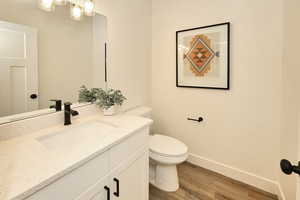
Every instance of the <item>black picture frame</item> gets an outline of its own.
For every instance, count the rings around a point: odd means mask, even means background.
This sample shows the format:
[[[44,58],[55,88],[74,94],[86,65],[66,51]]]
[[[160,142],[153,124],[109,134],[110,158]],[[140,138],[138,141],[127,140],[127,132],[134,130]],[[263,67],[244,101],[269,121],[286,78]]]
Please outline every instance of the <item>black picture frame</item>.
[[[231,23],[229,22],[224,22],[226,23],[222,23],[205,26],[188,29],[176,31],[176,87],[183,88],[196,88],[209,89],[226,90],[230,90],[230,48],[230,35]],[[215,26],[226,26],[227,28],[227,86],[225,87],[210,87],[194,86],[180,85],[178,75],[179,77],[178,64],[179,64],[178,59],[178,47],[179,43],[178,38],[179,40],[179,34],[183,32],[191,31],[201,29],[205,29],[213,27],[217,27]]]

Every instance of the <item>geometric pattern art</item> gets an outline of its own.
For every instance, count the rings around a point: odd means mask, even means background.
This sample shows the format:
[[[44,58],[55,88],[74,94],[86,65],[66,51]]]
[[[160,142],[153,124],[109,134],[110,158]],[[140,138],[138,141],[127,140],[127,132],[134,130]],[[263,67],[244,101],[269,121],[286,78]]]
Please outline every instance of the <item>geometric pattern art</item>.
[[[216,56],[218,56],[218,53],[216,53],[212,50],[211,45],[211,40],[206,36],[202,34],[201,35],[197,35],[191,40],[190,44],[190,48],[187,54],[184,55],[184,58],[188,60],[190,64],[190,68],[193,73],[197,76],[203,76],[208,72],[210,71],[211,67],[211,63],[212,59]]]
[[[230,80],[229,82],[230,75],[229,71],[230,65],[230,22],[226,22],[224,23],[216,24],[176,31],[176,87],[195,88],[218,89],[229,90]]]

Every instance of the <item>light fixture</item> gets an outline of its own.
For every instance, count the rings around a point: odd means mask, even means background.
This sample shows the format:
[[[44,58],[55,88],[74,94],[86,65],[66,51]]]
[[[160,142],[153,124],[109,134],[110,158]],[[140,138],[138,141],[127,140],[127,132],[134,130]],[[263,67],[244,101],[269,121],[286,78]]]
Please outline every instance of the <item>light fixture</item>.
[[[86,16],[93,16],[94,14],[94,3],[90,0],[86,0],[84,3],[84,12]]]
[[[48,12],[54,11],[55,7],[54,4],[54,0],[39,0],[39,7],[43,10],[47,11]]]
[[[62,6],[62,5],[66,5],[67,4],[67,0],[55,0],[55,5]]]
[[[83,10],[80,6],[76,4],[72,4],[71,9],[71,18],[78,21],[81,20],[82,16]]]
[[[72,19],[77,20],[77,21],[82,19],[83,14],[87,16],[94,16],[95,12],[95,5],[93,1],[94,0],[38,0],[40,8],[46,11],[54,11],[56,5],[60,6],[61,5],[65,5],[70,4],[71,9],[70,10],[70,15]]]

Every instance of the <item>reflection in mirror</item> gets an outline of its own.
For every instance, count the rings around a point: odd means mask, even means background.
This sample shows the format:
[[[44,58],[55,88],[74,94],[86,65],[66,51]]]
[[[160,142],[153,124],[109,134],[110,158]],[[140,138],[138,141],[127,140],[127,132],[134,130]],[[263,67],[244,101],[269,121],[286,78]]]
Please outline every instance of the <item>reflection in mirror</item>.
[[[98,14],[92,17],[85,17],[80,21],[75,21],[70,18],[70,9],[66,6],[57,6],[54,13],[45,12],[38,8],[37,1],[11,0],[7,1],[0,1],[0,96],[1,100],[0,107],[0,124],[6,122],[34,115],[38,115],[55,111],[55,109],[48,109],[54,103],[50,99],[60,99],[64,101],[78,102],[78,91],[81,85],[85,85],[88,87],[104,87],[104,72],[104,46],[107,40],[106,27],[106,17]],[[20,113],[31,112],[24,114]]]

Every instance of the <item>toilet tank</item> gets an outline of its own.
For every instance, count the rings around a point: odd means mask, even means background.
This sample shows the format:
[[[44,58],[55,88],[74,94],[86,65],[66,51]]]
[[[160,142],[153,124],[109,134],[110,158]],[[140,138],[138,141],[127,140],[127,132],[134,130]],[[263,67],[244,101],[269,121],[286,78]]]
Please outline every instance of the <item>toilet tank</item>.
[[[133,109],[131,109],[125,112],[125,114],[130,115],[138,116],[147,118],[152,119],[152,114],[151,116],[152,110],[150,107],[143,106],[139,106],[141,107],[137,107]]]

